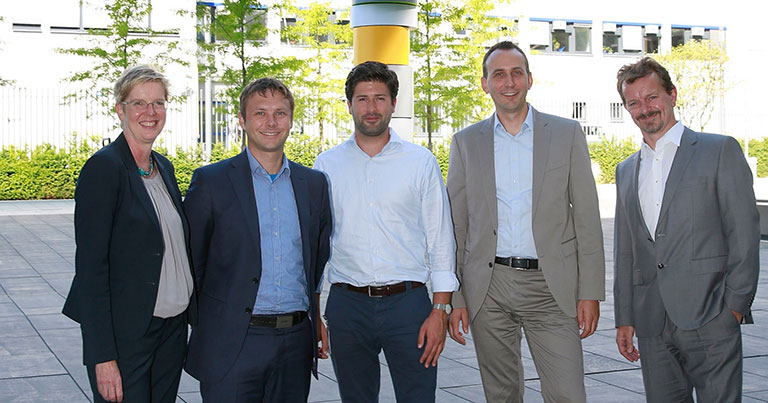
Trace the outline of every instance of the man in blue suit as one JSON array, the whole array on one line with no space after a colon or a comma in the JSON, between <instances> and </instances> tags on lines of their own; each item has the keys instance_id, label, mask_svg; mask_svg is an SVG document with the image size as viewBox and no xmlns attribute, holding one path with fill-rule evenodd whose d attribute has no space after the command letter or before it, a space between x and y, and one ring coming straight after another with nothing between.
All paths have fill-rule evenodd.
<instances>
[{"instance_id":1,"label":"man in blue suit","mask_svg":"<svg viewBox=\"0 0 768 403\"><path fill-rule=\"evenodd\" d=\"M199 381L204 402L306 402L309 392L311 371L316 377L316 358L327 358L327 337L319 319L317 288L328 257L331 220L328 185L323 174L288 160L282 150L292 125L294 98L284 84L272 78L262 78L251 83L241 92L239 122L248 137L248 147L238 156L195 170L184 204L189 219L192 262L200 294L200 318L191 335L186 370ZM316 349L318 339L322 340L322 346Z\"/></svg>"}]
</instances>

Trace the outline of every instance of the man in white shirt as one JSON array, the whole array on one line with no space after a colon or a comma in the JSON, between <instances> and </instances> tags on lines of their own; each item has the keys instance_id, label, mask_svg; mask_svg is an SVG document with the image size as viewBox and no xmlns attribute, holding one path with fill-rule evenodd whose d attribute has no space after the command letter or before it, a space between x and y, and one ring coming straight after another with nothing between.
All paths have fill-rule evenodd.
<instances>
[{"instance_id":1,"label":"man in white shirt","mask_svg":"<svg viewBox=\"0 0 768 403\"><path fill-rule=\"evenodd\" d=\"M640 150L618 165L616 170L617 194L615 225L615 268L614 283L616 339L620 353L630 361L641 360L647 402L693 402L692 388L699 402L741 402L742 376L742 349L739 323L747 318L756 291L759 268L759 221L750 172L738 142L731 137L694 132L675 119L674 113L677 91L666 69L650 57L619 69L617 87L626 108L641 131L643 140ZM636 331L638 348L632 342Z\"/></svg>"},{"instance_id":2,"label":"man in white shirt","mask_svg":"<svg viewBox=\"0 0 768 403\"><path fill-rule=\"evenodd\" d=\"M347 141L321 154L315 162L315 168L327 173L330 180L334 224L331 239L331 257L326 268L326 274L331 286L326 309L331 355L342 399L346 402L378 402L380 379L379 352L383 349L398 401L434 402L438 358L444 346L451 293L459 287L455 272L455 248L447 196L437 161L428 150L401 139L388 125L395 107L398 88L397 75L380 62L365 62L352 69L347 78L345 89L349 111L354 118L355 132ZM429 280L433 294L431 302L425 285Z\"/></svg>"}]
</instances>

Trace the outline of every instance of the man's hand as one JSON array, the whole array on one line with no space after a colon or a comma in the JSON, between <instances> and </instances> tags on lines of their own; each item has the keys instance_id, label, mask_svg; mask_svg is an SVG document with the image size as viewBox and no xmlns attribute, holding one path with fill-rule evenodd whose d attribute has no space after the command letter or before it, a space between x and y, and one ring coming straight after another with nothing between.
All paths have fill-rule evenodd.
<instances>
[{"instance_id":1,"label":"man's hand","mask_svg":"<svg viewBox=\"0 0 768 403\"><path fill-rule=\"evenodd\" d=\"M631 362L637 361L640 357L639 351L635 347L633 343L634 330L634 326L619 326L617 329L617 333L616 340L619 352L628 360Z\"/></svg>"},{"instance_id":2,"label":"man's hand","mask_svg":"<svg viewBox=\"0 0 768 403\"><path fill-rule=\"evenodd\" d=\"M741 324L743 317L744 316L740 313L733 310L732 311L732 312L736 318L739 324L740 322Z\"/></svg>"},{"instance_id":3,"label":"man's hand","mask_svg":"<svg viewBox=\"0 0 768 403\"><path fill-rule=\"evenodd\" d=\"M452 312L449 319L450 323L449 329L451 338L462 345L466 345L466 341L463 337L461 330L463 330L464 334L469 333L469 325L468 312L467 308L455 308Z\"/></svg>"},{"instance_id":4,"label":"man's hand","mask_svg":"<svg viewBox=\"0 0 768 403\"><path fill-rule=\"evenodd\" d=\"M581 340L587 338L596 331L599 318L599 301L595 300L579 300L577 307L577 319L579 327L582 331L580 335Z\"/></svg>"},{"instance_id":5,"label":"man's hand","mask_svg":"<svg viewBox=\"0 0 768 403\"><path fill-rule=\"evenodd\" d=\"M318 318L318 334L320 337L320 346L318 346L318 358L322 359L326 359L330 356L328 355L329 343L327 329L322 319Z\"/></svg>"},{"instance_id":6,"label":"man's hand","mask_svg":"<svg viewBox=\"0 0 768 403\"><path fill-rule=\"evenodd\" d=\"M445 311L437 309L432 309L432 311L422 325L418 337L418 349L424 347L424 351L419 361L427 368L431 365L436 366L439 356L444 348L447 326L447 315ZM424 346L424 340L426 336L426 346Z\"/></svg>"},{"instance_id":7,"label":"man's hand","mask_svg":"<svg viewBox=\"0 0 768 403\"><path fill-rule=\"evenodd\" d=\"M99 363L95 365L95 371L97 382L97 388L103 399L113 402L122 402L123 398L123 392L121 376L116 361L110 361Z\"/></svg>"}]
</instances>

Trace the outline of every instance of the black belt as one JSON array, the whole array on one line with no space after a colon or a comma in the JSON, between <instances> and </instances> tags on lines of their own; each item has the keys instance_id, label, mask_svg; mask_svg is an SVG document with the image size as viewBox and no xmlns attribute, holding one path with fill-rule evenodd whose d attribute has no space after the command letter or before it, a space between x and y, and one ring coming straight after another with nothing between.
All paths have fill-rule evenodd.
<instances>
[{"instance_id":1,"label":"black belt","mask_svg":"<svg viewBox=\"0 0 768 403\"><path fill-rule=\"evenodd\" d=\"M405 292L407 288L407 283L411 283L411 288L417 288L423 286L424 283L409 281L411 282L402 282L390 285L376 286L367 286L359 287L344 283L334 283L333 285L357 292L365 294L372 297L377 297L388 296Z\"/></svg>"},{"instance_id":2,"label":"black belt","mask_svg":"<svg viewBox=\"0 0 768 403\"><path fill-rule=\"evenodd\" d=\"M298 311L293 313L274 315L251 315L250 325L254 326L276 328L289 328L301 322L307 317L307 313L304 311Z\"/></svg>"},{"instance_id":3,"label":"black belt","mask_svg":"<svg viewBox=\"0 0 768 403\"><path fill-rule=\"evenodd\" d=\"M495 263L511 267L520 270L539 270L538 259L532 259L516 257L501 257L495 256Z\"/></svg>"}]
</instances>

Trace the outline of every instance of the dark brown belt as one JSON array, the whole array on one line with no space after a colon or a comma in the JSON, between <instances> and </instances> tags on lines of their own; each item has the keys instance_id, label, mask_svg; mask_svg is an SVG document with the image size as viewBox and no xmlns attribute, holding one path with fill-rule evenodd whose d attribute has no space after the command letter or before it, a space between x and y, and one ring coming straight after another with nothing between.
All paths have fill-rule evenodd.
<instances>
[{"instance_id":1,"label":"dark brown belt","mask_svg":"<svg viewBox=\"0 0 768 403\"><path fill-rule=\"evenodd\" d=\"M304 311L298 311L293 313L274 315L251 315L250 325L254 326L276 328L289 328L301 322L307 317L307 313Z\"/></svg>"},{"instance_id":2,"label":"dark brown belt","mask_svg":"<svg viewBox=\"0 0 768 403\"><path fill-rule=\"evenodd\" d=\"M500 257L496 256L495 259L495 263L511 267L520 270L539 270L538 259L532 259L516 257Z\"/></svg>"},{"instance_id":3,"label":"dark brown belt","mask_svg":"<svg viewBox=\"0 0 768 403\"><path fill-rule=\"evenodd\" d=\"M359 287L344 283L334 283L333 285L357 292L365 294L372 297L380 297L393 295L405 292L407 288L407 283L411 283L411 288L417 288L425 285L423 283L411 281L409 282L402 282L390 285L376 286L367 286Z\"/></svg>"}]
</instances>

